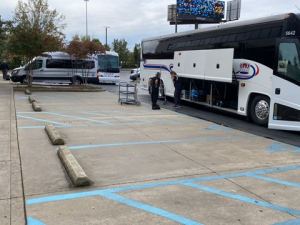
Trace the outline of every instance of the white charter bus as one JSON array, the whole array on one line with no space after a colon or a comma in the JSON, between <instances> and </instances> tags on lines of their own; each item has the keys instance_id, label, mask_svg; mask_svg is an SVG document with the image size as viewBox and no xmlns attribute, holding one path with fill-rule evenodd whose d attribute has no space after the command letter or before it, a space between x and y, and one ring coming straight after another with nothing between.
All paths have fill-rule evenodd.
<instances>
[{"instance_id":1,"label":"white charter bus","mask_svg":"<svg viewBox=\"0 0 300 225\"><path fill-rule=\"evenodd\" d=\"M160 89L160 94L173 98L174 88L168 73L172 70L176 71L184 87L181 99L228 111L251 118L256 124L266 126L273 129L278 129L300 131L300 47L299 43L300 37L300 14L291 14L280 15L257 19L224 24L207 28L146 39L142 40L142 57L140 66L141 70L141 87L148 90L148 81L157 71L161 72L162 83L164 87Z\"/></svg>"},{"instance_id":2,"label":"white charter bus","mask_svg":"<svg viewBox=\"0 0 300 225\"><path fill-rule=\"evenodd\" d=\"M118 53L114 52L106 51L105 53L97 54L98 65L97 68L97 76L99 83L111 83L115 84L120 82L120 70L119 57Z\"/></svg>"}]
</instances>

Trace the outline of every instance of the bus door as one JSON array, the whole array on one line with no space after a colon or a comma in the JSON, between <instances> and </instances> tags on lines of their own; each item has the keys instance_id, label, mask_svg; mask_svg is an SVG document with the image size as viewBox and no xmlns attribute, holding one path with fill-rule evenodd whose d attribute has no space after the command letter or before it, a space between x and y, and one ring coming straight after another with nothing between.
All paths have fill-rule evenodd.
<instances>
[{"instance_id":1,"label":"bus door","mask_svg":"<svg viewBox=\"0 0 300 225\"><path fill-rule=\"evenodd\" d=\"M300 131L300 48L298 39L283 38L277 40L276 49L276 60L274 66L274 74L272 84L270 107L269 124L269 128L273 129L292 130L296 131Z\"/></svg>"}]
</instances>

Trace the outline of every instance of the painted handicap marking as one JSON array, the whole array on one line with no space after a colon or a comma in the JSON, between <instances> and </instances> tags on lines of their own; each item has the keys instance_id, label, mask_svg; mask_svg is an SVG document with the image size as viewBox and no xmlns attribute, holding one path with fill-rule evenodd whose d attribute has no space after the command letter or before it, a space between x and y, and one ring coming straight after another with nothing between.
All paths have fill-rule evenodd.
<instances>
[{"instance_id":1,"label":"painted handicap marking","mask_svg":"<svg viewBox=\"0 0 300 225\"><path fill-rule=\"evenodd\" d=\"M46 224L38 220L31 217L27 217L27 225L46 225Z\"/></svg>"},{"instance_id":2,"label":"painted handicap marking","mask_svg":"<svg viewBox=\"0 0 300 225\"><path fill-rule=\"evenodd\" d=\"M273 142L272 144L271 142L270 149L266 149L263 151L267 152L271 152L271 153L280 151L294 153L298 153L300 152L300 148L295 146L290 145L282 143Z\"/></svg>"},{"instance_id":3,"label":"painted handicap marking","mask_svg":"<svg viewBox=\"0 0 300 225\"><path fill-rule=\"evenodd\" d=\"M272 168L254 171L251 171L233 174L218 175L207 177L203 177L181 180L177 180L137 185L113 188L109 189L86 192L68 194L62 195L50 196L39 198L26 200L27 205L58 201L68 200L93 196L99 195L104 197L147 212L158 215L183 224L202 224L192 220L152 206L148 205L144 203L135 201L116 194L122 192L136 190L180 184L227 197L274 210L279 211L293 215L300 216L300 211L293 209L258 200L235 194L212 188L197 184L194 183L196 182L225 179L243 177L254 177L259 179L263 178L258 175L294 170L300 170L300 165L294 166L276 168ZM284 184L288 186L298 187L297 184L270 178L270 181ZM298 224L299 220L294 220L281 223L275 225L287 225Z\"/></svg>"},{"instance_id":4,"label":"painted handicap marking","mask_svg":"<svg viewBox=\"0 0 300 225\"><path fill-rule=\"evenodd\" d=\"M206 128L202 129L205 130L209 130L224 131L230 131L234 129L227 127L219 125L213 125L211 126L210 126Z\"/></svg>"}]
</instances>

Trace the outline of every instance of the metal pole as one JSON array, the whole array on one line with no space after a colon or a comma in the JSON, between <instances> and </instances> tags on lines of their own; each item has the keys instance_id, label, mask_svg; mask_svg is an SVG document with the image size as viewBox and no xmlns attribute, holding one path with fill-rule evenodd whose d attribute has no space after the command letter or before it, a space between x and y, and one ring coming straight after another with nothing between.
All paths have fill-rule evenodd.
<instances>
[{"instance_id":1,"label":"metal pole","mask_svg":"<svg viewBox=\"0 0 300 225\"><path fill-rule=\"evenodd\" d=\"M107 45L107 28L111 28L108 26L104 26L105 29L106 27L106 47Z\"/></svg>"},{"instance_id":2,"label":"metal pole","mask_svg":"<svg viewBox=\"0 0 300 225\"><path fill-rule=\"evenodd\" d=\"M175 33L177 33L177 5L172 5L175 6Z\"/></svg>"},{"instance_id":3,"label":"metal pole","mask_svg":"<svg viewBox=\"0 0 300 225\"><path fill-rule=\"evenodd\" d=\"M87 2L90 0L84 0L86 3L86 38L88 35L88 26L87 13Z\"/></svg>"},{"instance_id":4,"label":"metal pole","mask_svg":"<svg viewBox=\"0 0 300 225\"><path fill-rule=\"evenodd\" d=\"M177 14L176 12L175 19L175 33L177 33Z\"/></svg>"}]
</instances>

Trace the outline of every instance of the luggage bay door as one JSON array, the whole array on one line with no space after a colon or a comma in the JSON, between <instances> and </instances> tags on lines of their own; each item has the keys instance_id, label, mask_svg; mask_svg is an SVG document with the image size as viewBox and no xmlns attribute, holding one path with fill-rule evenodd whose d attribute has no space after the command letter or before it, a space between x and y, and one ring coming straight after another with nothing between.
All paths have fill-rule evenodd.
<instances>
[{"instance_id":1,"label":"luggage bay door","mask_svg":"<svg viewBox=\"0 0 300 225\"><path fill-rule=\"evenodd\" d=\"M213 81L225 82L232 83L233 57L234 49L218 49L214 50L200 50L190 51L174 52L174 69L180 77L192 78L193 79L199 79Z\"/></svg>"}]
</instances>

